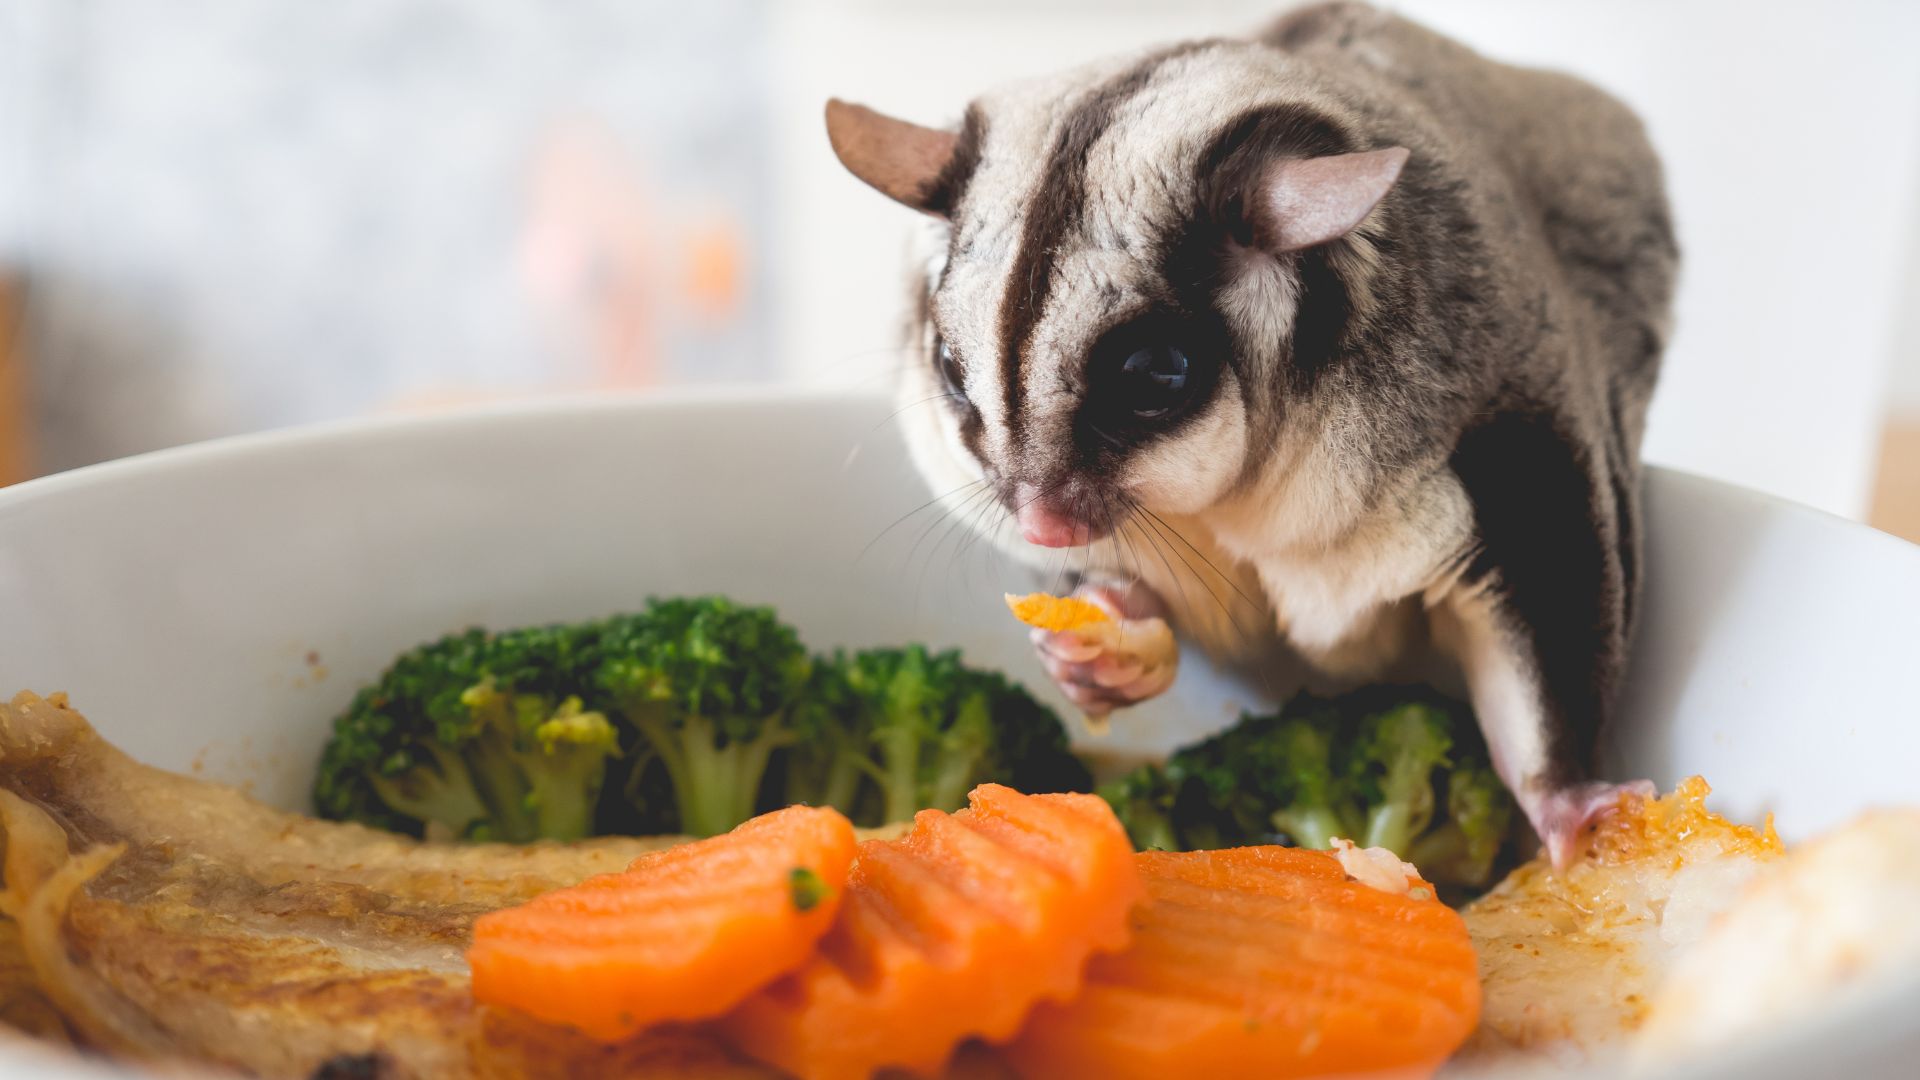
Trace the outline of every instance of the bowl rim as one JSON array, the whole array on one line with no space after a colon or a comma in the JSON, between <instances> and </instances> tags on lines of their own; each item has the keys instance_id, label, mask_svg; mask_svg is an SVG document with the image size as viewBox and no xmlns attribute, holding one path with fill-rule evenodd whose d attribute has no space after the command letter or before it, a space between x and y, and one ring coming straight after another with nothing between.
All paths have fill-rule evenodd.
<instances>
[{"instance_id":1,"label":"bowl rim","mask_svg":"<svg viewBox=\"0 0 1920 1080\"><path fill-rule=\"evenodd\" d=\"M540 394L419 411L378 412L224 435L147 451L51 473L0 488L0 513L73 489L248 453L309 449L336 442L398 437L534 419L788 403L813 404L891 400L891 394L803 383L759 382L678 384L629 390ZM1920 545L1859 521L1778 495L1674 466L1646 461L1644 469L1678 483L1708 488L1770 513L1834 523L1874 537L1889 550L1920 552Z\"/></svg>"},{"instance_id":2,"label":"bowl rim","mask_svg":"<svg viewBox=\"0 0 1920 1080\"><path fill-rule=\"evenodd\" d=\"M831 388L779 383L696 383L614 391L566 391L416 410L379 411L215 436L149 450L44 474L0 488L0 509L12 503L45 496L64 489L165 468L263 450L297 449L341 441L398 436L549 416L560 417L623 412L785 402L814 403L880 396Z\"/></svg>"}]
</instances>

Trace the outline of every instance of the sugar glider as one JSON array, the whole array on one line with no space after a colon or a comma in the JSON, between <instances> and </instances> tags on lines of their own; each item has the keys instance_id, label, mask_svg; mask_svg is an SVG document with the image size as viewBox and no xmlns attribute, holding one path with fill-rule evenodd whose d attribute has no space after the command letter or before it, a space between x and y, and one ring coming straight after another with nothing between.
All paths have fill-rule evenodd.
<instances>
[{"instance_id":1,"label":"sugar glider","mask_svg":"<svg viewBox=\"0 0 1920 1080\"><path fill-rule=\"evenodd\" d=\"M923 127L837 100L826 109L831 145L854 176L932 220L939 237L917 283L917 359L900 388L903 402L939 401L906 414L913 457L936 491L974 483L990 489L1018 529L1000 531L1008 551L1051 569L1073 547L1087 593L1127 617L1162 612L1197 646L1224 660L1255 663L1278 640L1334 679L1376 679L1417 655L1444 658L1465 683L1501 775L1557 862L1622 788L1593 775L1594 747L1621 687L1641 575L1640 442L1670 320L1677 252L1659 163L1639 120L1615 99L1575 77L1500 64L1411 22L1355 2L1294 11L1254 39L1198 41L1101 62L984 94L953 130ZM1052 676L1094 713L1137 702L1166 688L1132 659L1044 633L1036 639ZM1259 605L1257 633L1197 586L1203 559Z\"/></svg>"}]
</instances>

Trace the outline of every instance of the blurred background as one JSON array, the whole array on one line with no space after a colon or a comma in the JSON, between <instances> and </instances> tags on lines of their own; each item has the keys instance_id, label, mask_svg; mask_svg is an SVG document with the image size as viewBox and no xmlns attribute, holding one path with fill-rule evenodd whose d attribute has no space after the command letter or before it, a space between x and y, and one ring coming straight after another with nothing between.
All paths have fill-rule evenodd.
<instances>
[{"instance_id":1,"label":"blurred background","mask_svg":"<svg viewBox=\"0 0 1920 1080\"><path fill-rule=\"evenodd\" d=\"M960 5L919 0L336 0L322 5L285 0L0 0L0 483L205 437L348 416L499 398L715 381L778 380L882 391L899 361L904 256L917 220L844 175L826 148L819 112L827 95L842 95L924 123L949 123L982 87L1145 44L1252 29L1289 4L1235 0L991 0ZM1594 79L1640 110L1667 162L1684 257L1677 326L1646 446L1648 457L1920 536L1920 5L1900 0L1759 4L1725 0L1440 0L1386 4L1501 58L1567 69Z\"/></svg>"}]
</instances>

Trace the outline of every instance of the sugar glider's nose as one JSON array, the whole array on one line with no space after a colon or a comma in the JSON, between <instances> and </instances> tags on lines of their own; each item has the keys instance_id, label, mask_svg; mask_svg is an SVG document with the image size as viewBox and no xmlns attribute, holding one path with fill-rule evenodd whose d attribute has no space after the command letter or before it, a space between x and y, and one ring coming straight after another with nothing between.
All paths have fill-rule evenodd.
<instances>
[{"instance_id":1,"label":"sugar glider's nose","mask_svg":"<svg viewBox=\"0 0 1920 1080\"><path fill-rule=\"evenodd\" d=\"M1015 515L1023 536L1029 543L1050 548L1062 548L1086 545L1094 539L1091 526L1066 510L1053 498L1028 485L1017 486L1015 493Z\"/></svg>"}]
</instances>

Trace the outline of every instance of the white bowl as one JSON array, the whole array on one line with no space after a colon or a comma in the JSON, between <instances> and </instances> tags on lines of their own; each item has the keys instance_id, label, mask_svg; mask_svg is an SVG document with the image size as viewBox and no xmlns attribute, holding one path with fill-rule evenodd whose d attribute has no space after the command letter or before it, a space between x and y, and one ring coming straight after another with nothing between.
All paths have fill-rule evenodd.
<instances>
[{"instance_id":1,"label":"white bowl","mask_svg":"<svg viewBox=\"0 0 1920 1080\"><path fill-rule=\"evenodd\" d=\"M0 692L66 690L109 739L151 764L244 785L271 803L300 808L329 719L400 650L452 629L574 619L636 607L650 594L716 591L777 606L815 648L918 640L954 646L1041 689L1046 681L998 597L1035 584L930 506L900 444L893 408L883 400L760 390L536 403L424 418L380 419L225 440L78 470L0 491ZM1912 668L1920 656L1920 549L1842 520L1694 477L1654 469L1648 480L1648 582L1632 683L1606 752L1611 768L1663 784L1700 772L1714 784L1717 808L1746 820L1772 809L1789 839L1820 831L1875 803L1919 802L1920 715ZM1872 1017L1920 1015L1920 983L1913 994L1780 1036L1744 1068L1746 1076L1865 1075L1920 1055L1920 1033ZM1104 747L1127 754L1164 747L1225 724L1262 695L1203 664L1189 662L1171 696L1121 717Z\"/></svg>"}]
</instances>

